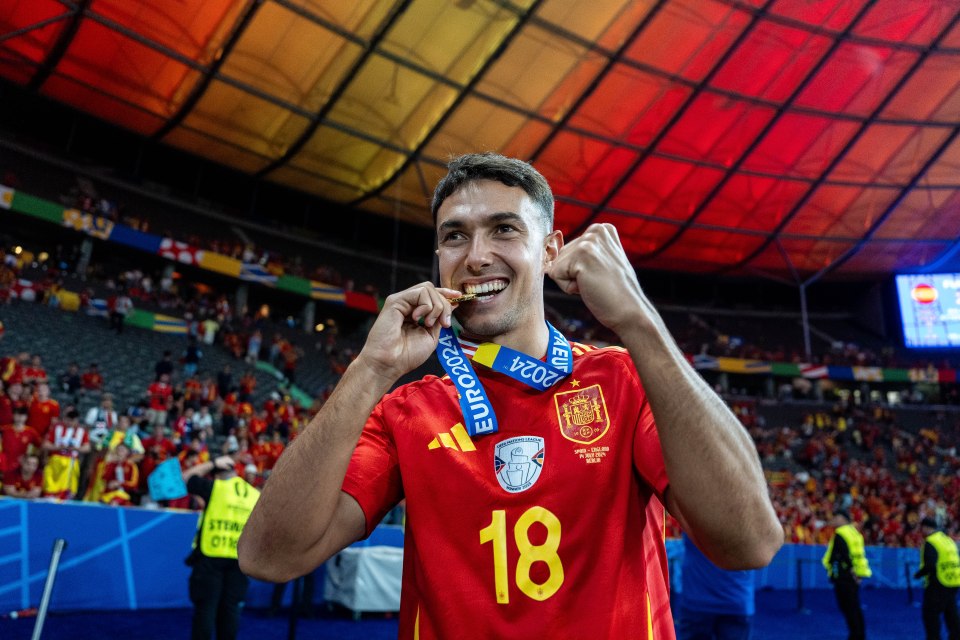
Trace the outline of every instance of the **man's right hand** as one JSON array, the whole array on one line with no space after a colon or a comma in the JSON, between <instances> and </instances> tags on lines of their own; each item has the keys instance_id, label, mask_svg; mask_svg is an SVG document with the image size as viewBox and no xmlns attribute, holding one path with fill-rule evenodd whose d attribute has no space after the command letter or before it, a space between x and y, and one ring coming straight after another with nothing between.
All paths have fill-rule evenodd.
<instances>
[{"instance_id":1,"label":"man's right hand","mask_svg":"<svg viewBox=\"0 0 960 640\"><path fill-rule=\"evenodd\" d=\"M378 317L368 335L366 342L357 359L390 384L426 361L437 346L441 327L450 327L452 310L456 307L447 300L462 294L457 290L438 287L427 281L387 297Z\"/></svg>"}]
</instances>

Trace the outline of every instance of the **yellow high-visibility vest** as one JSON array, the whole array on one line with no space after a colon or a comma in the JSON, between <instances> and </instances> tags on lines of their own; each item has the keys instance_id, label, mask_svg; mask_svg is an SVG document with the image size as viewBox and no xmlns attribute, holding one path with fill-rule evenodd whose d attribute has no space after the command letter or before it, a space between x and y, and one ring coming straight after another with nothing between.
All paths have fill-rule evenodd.
<instances>
[{"instance_id":1,"label":"yellow high-visibility vest","mask_svg":"<svg viewBox=\"0 0 960 640\"><path fill-rule=\"evenodd\" d=\"M960 555L955 541L941 531L937 531L926 538L926 542L930 544L937 551L936 576L938 581L945 587L960 587ZM929 575L924 578L925 586L929 584ZM921 569L923 569L923 554L921 554Z\"/></svg>"},{"instance_id":2,"label":"yellow high-visibility vest","mask_svg":"<svg viewBox=\"0 0 960 640\"><path fill-rule=\"evenodd\" d=\"M873 575L865 554L865 544L862 534L850 523L836 528L835 536L831 539L826 552L822 559L822 564L831 577L835 577L833 573L834 569L831 562L834 542L836 536L840 536L845 542L848 548L853 574L864 579Z\"/></svg>"},{"instance_id":3,"label":"yellow high-visibility vest","mask_svg":"<svg viewBox=\"0 0 960 640\"><path fill-rule=\"evenodd\" d=\"M200 550L206 557L237 559L237 544L241 533L260 495L259 491L239 477L235 477L225 480L215 480L212 489L210 499L203 516L200 534Z\"/></svg>"}]
</instances>

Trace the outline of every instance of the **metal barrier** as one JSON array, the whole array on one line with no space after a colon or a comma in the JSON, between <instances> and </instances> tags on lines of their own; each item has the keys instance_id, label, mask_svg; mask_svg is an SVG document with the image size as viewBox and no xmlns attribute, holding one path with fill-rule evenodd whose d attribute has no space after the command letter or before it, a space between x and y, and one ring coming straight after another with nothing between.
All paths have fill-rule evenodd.
<instances>
[{"instance_id":1,"label":"metal barrier","mask_svg":"<svg viewBox=\"0 0 960 640\"><path fill-rule=\"evenodd\" d=\"M32 640L40 640L44 623L45 621L61 555L67 546L66 540L62 538L57 538L54 542L49 566L42 596L32 635Z\"/></svg>"}]
</instances>

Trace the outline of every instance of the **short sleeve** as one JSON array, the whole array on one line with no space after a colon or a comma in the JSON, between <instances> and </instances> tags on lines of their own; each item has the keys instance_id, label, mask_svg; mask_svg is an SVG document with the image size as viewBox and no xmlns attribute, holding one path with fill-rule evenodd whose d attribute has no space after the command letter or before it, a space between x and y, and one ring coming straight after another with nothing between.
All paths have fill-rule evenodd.
<instances>
[{"instance_id":1,"label":"short sleeve","mask_svg":"<svg viewBox=\"0 0 960 640\"><path fill-rule=\"evenodd\" d=\"M634 366L629 361L626 365L625 385L631 386L626 391L633 394L638 403L637 419L634 436L633 449L634 467L663 503L665 492L669 484L660 441L652 411L644 389Z\"/></svg>"},{"instance_id":2,"label":"short sleeve","mask_svg":"<svg viewBox=\"0 0 960 640\"><path fill-rule=\"evenodd\" d=\"M386 416L389 400L385 399L378 404L368 419L352 457L342 486L342 490L357 500L364 514L366 522L366 535L368 536L383 518L403 497L402 485L396 448Z\"/></svg>"}]
</instances>

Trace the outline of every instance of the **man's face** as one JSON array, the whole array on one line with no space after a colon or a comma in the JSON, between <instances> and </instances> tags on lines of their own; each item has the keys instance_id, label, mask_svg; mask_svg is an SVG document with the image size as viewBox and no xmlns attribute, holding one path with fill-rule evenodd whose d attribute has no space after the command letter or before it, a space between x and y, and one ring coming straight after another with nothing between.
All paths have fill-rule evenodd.
<instances>
[{"instance_id":1,"label":"man's face","mask_svg":"<svg viewBox=\"0 0 960 640\"><path fill-rule=\"evenodd\" d=\"M37 470L39 466L39 460L37 456L31 455L25 455L21 457L21 467L24 474L28 477L33 475Z\"/></svg>"},{"instance_id":2,"label":"man's face","mask_svg":"<svg viewBox=\"0 0 960 640\"><path fill-rule=\"evenodd\" d=\"M49 386L45 384L40 384L37 388L37 394L38 398L42 401L49 399L50 393Z\"/></svg>"},{"instance_id":3,"label":"man's face","mask_svg":"<svg viewBox=\"0 0 960 640\"><path fill-rule=\"evenodd\" d=\"M438 210L437 223L439 266L441 285L468 293L478 293L478 298L460 304L456 312L457 319L470 336L491 338L517 332L537 330L543 321L543 276L545 267L556 257L563 240L558 232L548 233L538 208L521 187L509 187L497 181L483 180L467 184L447 198Z\"/></svg>"}]
</instances>

